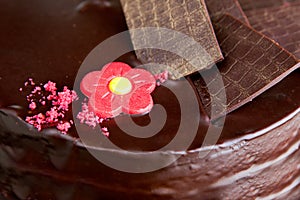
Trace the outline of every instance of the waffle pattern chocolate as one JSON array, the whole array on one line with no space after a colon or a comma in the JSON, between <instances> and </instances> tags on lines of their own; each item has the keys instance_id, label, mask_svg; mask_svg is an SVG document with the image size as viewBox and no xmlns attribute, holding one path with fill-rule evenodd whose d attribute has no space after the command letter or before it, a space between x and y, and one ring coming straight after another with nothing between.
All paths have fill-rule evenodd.
<instances>
[{"instance_id":1,"label":"waffle pattern chocolate","mask_svg":"<svg viewBox=\"0 0 300 200\"><path fill-rule=\"evenodd\" d=\"M253 28L262 33L273 39L277 42L282 46L292 53L300 60L300 1L297 3L293 3L286 5L273 8L267 8L256 10L250 10L246 13Z\"/></svg>"},{"instance_id":2,"label":"waffle pattern chocolate","mask_svg":"<svg viewBox=\"0 0 300 200\"><path fill-rule=\"evenodd\" d=\"M205 0L207 8L211 17L219 17L226 13L227 13L244 22L248 24L249 24L249 22L238 1L239 0Z\"/></svg>"},{"instance_id":3,"label":"waffle pattern chocolate","mask_svg":"<svg viewBox=\"0 0 300 200\"><path fill-rule=\"evenodd\" d=\"M214 34L208 13L205 5L204 0L167 0L163 1L159 0L149 0L145 1L135 0L121 0L124 12L129 29L147 28L148 27L165 28L177 31L186 35L189 38L180 38L171 32L163 32L158 35L148 32L148 30L142 29L142 34L138 34L131 32L132 43L136 50L136 54L139 60L143 63L157 63L166 65L160 68L158 64L148 69L154 73L158 73L166 70L165 66L168 66L168 71L172 79L177 79L203 69L207 69L217 62L223 59L222 54ZM165 50L152 47L159 45ZM196 42L194 43L188 42L191 38ZM179 55L177 52L183 53L185 56ZM186 61L192 61L193 65ZM200 44L201 49L197 49ZM149 48L144 48L146 46Z\"/></svg>"},{"instance_id":4,"label":"waffle pattern chocolate","mask_svg":"<svg viewBox=\"0 0 300 200\"><path fill-rule=\"evenodd\" d=\"M214 23L215 31L225 58L225 60L217 65L223 78L225 88L216 88L207 92L207 85L209 85L216 80L217 73L211 72L207 72L203 74L206 78L206 84L202 79L192 78L198 90L206 111L209 114L212 106L216 106L211 103L211 98L218 99L221 90L225 90L227 98L227 105L223 105L224 110L227 106L227 113L233 111L251 100L271 87L300 66L297 62L296 58L277 44L240 21L229 15L225 15ZM214 116L218 116L218 113L211 113ZM218 101L214 101L214 103L219 103Z\"/></svg>"}]
</instances>

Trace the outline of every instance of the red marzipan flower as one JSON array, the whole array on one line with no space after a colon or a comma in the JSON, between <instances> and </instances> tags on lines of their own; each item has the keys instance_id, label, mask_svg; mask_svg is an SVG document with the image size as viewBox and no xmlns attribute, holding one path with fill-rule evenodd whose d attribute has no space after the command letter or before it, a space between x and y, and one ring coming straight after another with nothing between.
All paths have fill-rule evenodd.
<instances>
[{"instance_id":1,"label":"red marzipan flower","mask_svg":"<svg viewBox=\"0 0 300 200\"><path fill-rule=\"evenodd\" d=\"M127 64L119 62L113 62L104 66L101 71L93 71L86 75L81 82L80 87L82 93L89 97L89 106L96 115L102 118L109 118L117 116L122 112L129 114L143 114L149 112L153 106L153 101L150 93L155 89L156 81L153 75L144 69L133 69Z\"/></svg>"}]
</instances>

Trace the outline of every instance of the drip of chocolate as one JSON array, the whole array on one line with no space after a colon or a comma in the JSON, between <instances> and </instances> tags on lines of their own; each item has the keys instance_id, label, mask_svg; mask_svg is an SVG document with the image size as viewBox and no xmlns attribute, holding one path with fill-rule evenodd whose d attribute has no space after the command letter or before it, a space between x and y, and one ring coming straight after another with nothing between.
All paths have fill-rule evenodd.
<instances>
[{"instance_id":1,"label":"drip of chocolate","mask_svg":"<svg viewBox=\"0 0 300 200\"><path fill-rule=\"evenodd\" d=\"M131 37L133 45L136 49L136 54L138 58L143 64L150 63L157 64L149 68L154 74L158 73L167 69L172 79L177 79L203 69L210 68L214 63L223 59L222 55L215 37L207 10L203 0L178 0L167 1L155 0L148 1L132 0L121 0L121 1L129 30L142 28L141 33L131 32ZM179 36L173 32L162 29L167 28L185 35L188 39L181 35ZM150 27L160 28L154 33L148 29ZM180 55L176 55L178 51L185 54L185 58ZM189 39L193 39L197 44L189 41ZM153 48L158 45L163 49ZM161 68L159 64L166 65ZM140 50L139 47L147 47ZM198 50L197 45L202 47Z\"/></svg>"}]
</instances>

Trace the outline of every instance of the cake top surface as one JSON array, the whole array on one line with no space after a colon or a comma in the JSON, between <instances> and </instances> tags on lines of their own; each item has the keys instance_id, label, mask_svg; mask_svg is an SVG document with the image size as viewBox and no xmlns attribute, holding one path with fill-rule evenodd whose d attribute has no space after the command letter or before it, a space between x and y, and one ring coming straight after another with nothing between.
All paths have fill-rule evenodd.
<instances>
[{"instance_id":1,"label":"cake top surface","mask_svg":"<svg viewBox=\"0 0 300 200\"><path fill-rule=\"evenodd\" d=\"M140 151L153 151L163 148L173 140L180 130L180 141L188 140L192 137L191 143L186 147L179 144L163 150L177 150L196 149L202 146L209 127L218 129L220 125L220 120L210 121L204 98L201 94L201 85L197 76L191 76L186 79L193 90L185 91L186 81L175 81L169 80L154 90L152 96L154 103L162 105L166 113L166 121L156 135L148 138L134 137L121 129L119 125L126 127L132 120L137 126L142 127L151 124L151 112L142 116L131 116L121 115L103 122L102 126L107 128L110 134L108 138L100 134L98 129L94 129L84 124L79 123L79 120L73 117L73 113L79 113L85 97L80 90L79 81L89 72L99 70L99 66L106 65L106 58L100 56L98 65L92 65L83 73L77 73L87 55L100 43L111 36L127 30L125 19L120 4L115 2L90 4L83 5L81 1L73 1L69 0L56 2L46 1L42 3L38 0L31 0L31 4L7 0L1 0L0 12L4 14L0 20L2 28L0 35L1 52L0 57L1 70L0 75L0 91L2 95L0 99L0 108L15 112L17 116L24 120L27 116L31 116L49 109L50 105L40 106L33 110L29 108L26 99L31 90L25 88L22 92L18 91L28 79L32 78L36 84L46 84L49 80L56 83L58 90L62 91L64 86L74 90L78 95L79 100L73 102L73 106L65 115L68 120L72 120L77 124L69 129L68 134L75 138L79 137L78 132L86 134L91 146L97 146L105 148L106 143L93 144L94 138L107 139L122 149ZM217 143L221 144L264 129L277 122L299 109L300 101L299 70L295 70L276 85L246 104L228 114ZM180 102L173 93L174 89L180 91L186 96L184 107L197 100L198 110L192 119L186 116L182 122ZM115 60L129 64L133 67L137 67L140 63L132 51ZM106 51L108 56L113 50L123 47L128 49L132 46L130 36L128 35ZM239 20L234 22L244 26ZM217 66L222 69L223 62ZM226 44L221 51L225 52ZM184 128L179 128L183 122ZM195 95L195 99L188 97ZM193 128L196 134L191 133ZM219 40L223 35L219 34ZM242 58L240 62L246 62Z\"/></svg>"}]
</instances>

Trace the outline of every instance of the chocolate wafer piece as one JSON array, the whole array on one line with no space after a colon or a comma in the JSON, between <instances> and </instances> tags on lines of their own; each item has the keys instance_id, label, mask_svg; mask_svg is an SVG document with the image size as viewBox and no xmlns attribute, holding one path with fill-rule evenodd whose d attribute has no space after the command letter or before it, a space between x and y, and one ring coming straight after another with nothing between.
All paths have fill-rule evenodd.
<instances>
[{"instance_id":1,"label":"chocolate wafer piece","mask_svg":"<svg viewBox=\"0 0 300 200\"><path fill-rule=\"evenodd\" d=\"M263 8L272 7L276 7L293 2L300 1L298 0L239 0L241 6L244 11L253 10L255 10Z\"/></svg>"},{"instance_id":2,"label":"chocolate wafer piece","mask_svg":"<svg viewBox=\"0 0 300 200\"><path fill-rule=\"evenodd\" d=\"M190 74L199 70L210 68L214 63L223 59L223 57L214 33L207 10L205 5L204 0L169 0L165 1L157 0L121 0L121 2L128 26L131 31L131 38L137 57L143 64L150 63L159 63L166 66L154 65L148 69L154 73L158 73L167 69L172 79L177 79ZM148 29L150 27L156 27L158 32ZM183 53L187 57L179 56L177 52ZM141 31L138 33L132 30L141 28ZM184 34L189 38L183 37L179 34ZM170 29L174 31L167 31L163 28ZM193 39L196 43L191 42L189 39ZM188 62L192 60L193 66ZM157 48L157 45L160 45L161 49Z\"/></svg>"},{"instance_id":3,"label":"chocolate wafer piece","mask_svg":"<svg viewBox=\"0 0 300 200\"><path fill-rule=\"evenodd\" d=\"M221 17L225 14L227 13L244 22L250 25L248 20L239 3L238 0L205 0L207 8L211 17L214 18Z\"/></svg>"},{"instance_id":4,"label":"chocolate wafer piece","mask_svg":"<svg viewBox=\"0 0 300 200\"><path fill-rule=\"evenodd\" d=\"M227 105L221 105L224 109L227 107L227 113L228 113L240 107L253 99L277 83L300 66L295 57L269 38L259 33L240 21L229 15L225 15L214 23L216 34L225 58L222 62L218 64L218 68L223 79L225 88L214 87L208 92L208 85L213 85L218 74L214 71L209 70L201 75L205 77L206 82L198 75L191 76L191 78L199 92L200 97L207 113L212 116L219 116L220 113L210 113L211 107L221 102L218 96L224 88L227 96ZM211 99L218 99L212 103Z\"/></svg>"},{"instance_id":5,"label":"chocolate wafer piece","mask_svg":"<svg viewBox=\"0 0 300 200\"><path fill-rule=\"evenodd\" d=\"M267 8L260 9L256 10L250 10L246 13L253 28L269 37L273 39L286 49L295 55L300 60L300 0L299 3L293 3L282 6Z\"/></svg>"}]
</instances>

